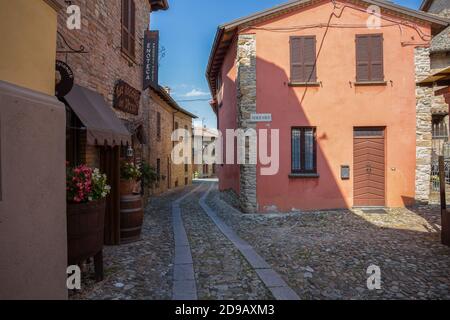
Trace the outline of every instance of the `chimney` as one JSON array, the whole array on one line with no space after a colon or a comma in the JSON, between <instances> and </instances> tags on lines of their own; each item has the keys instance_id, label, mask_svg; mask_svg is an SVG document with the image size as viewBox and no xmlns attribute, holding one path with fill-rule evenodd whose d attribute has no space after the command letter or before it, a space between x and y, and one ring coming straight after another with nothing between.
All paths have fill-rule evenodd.
<instances>
[{"instance_id":1,"label":"chimney","mask_svg":"<svg viewBox=\"0 0 450 320\"><path fill-rule=\"evenodd\" d=\"M170 96L171 92L171 88L168 86L164 86L163 88Z\"/></svg>"}]
</instances>

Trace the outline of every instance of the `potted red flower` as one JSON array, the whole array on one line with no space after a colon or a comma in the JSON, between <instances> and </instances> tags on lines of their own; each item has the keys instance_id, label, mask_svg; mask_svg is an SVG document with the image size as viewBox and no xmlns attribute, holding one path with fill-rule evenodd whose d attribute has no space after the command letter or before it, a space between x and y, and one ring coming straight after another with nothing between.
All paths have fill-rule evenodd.
<instances>
[{"instance_id":1,"label":"potted red flower","mask_svg":"<svg viewBox=\"0 0 450 320\"><path fill-rule=\"evenodd\" d=\"M67 168L67 222L68 244L68 261L69 265L79 264L94 256L96 271L96 277L98 281L102 280L102 254L104 239L104 224L106 203L105 200L111 189L107 184L107 179L106 175L100 173L98 169L94 169L82 165L75 168Z\"/></svg>"}]
</instances>

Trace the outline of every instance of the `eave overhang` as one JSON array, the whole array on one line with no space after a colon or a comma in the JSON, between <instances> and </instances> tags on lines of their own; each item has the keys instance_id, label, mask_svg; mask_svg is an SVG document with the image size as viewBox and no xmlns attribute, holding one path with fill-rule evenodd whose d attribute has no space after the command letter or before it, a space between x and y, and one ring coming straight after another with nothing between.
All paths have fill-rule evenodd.
<instances>
[{"instance_id":1,"label":"eave overhang","mask_svg":"<svg viewBox=\"0 0 450 320\"><path fill-rule=\"evenodd\" d=\"M153 11L166 10L170 9L169 8L168 0L149 0L152 10Z\"/></svg>"}]
</instances>

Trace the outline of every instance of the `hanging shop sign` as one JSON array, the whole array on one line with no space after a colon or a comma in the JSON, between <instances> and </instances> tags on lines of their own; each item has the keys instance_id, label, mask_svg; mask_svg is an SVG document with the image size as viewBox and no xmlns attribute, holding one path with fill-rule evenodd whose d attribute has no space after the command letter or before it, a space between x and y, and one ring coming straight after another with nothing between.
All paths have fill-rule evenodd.
<instances>
[{"instance_id":1,"label":"hanging shop sign","mask_svg":"<svg viewBox=\"0 0 450 320\"><path fill-rule=\"evenodd\" d=\"M56 62L55 85L55 95L60 98L66 96L72 89L74 85L74 74L71 68L65 63L63 61L57 60Z\"/></svg>"},{"instance_id":2,"label":"hanging shop sign","mask_svg":"<svg viewBox=\"0 0 450 320\"><path fill-rule=\"evenodd\" d=\"M114 91L114 98L113 107L116 109L130 114L137 115L139 114L139 106L141 94L139 90L135 89L125 82L121 80L116 85Z\"/></svg>"},{"instance_id":3,"label":"hanging shop sign","mask_svg":"<svg viewBox=\"0 0 450 320\"><path fill-rule=\"evenodd\" d=\"M144 66L143 70L144 74L143 83L143 88L145 91L149 86L158 87L159 51L159 31L154 31L146 30L144 36Z\"/></svg>"}]
</instances>

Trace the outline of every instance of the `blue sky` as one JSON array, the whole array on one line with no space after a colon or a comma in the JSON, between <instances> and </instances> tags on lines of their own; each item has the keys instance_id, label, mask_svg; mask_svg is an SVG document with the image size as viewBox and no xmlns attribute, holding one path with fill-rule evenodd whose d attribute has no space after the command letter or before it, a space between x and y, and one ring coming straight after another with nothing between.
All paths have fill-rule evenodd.
<instances>
[{"instance_id":1,"label":"blue sky","mask_svg":"<svg viewBox=\"0 0 450 320\"><path fill-rule=\"evenodd\" d=\"M207 100L211 98L205 75L206 67L217 27L221 24L277 5L286 2L286 0L197 0L193 1L183 0L169 0L170 10L152 13L151 20L151 29L160 30L160 45L165 48L165 56L160 62L160 84L171 87L173 96L182 107L195 114L200 118L198 125L204 117L204 123L209 127L216 127L216 119ZM394 0L395 3L416 9L420 6L421 0ZM182 100L195 100L198 99L206 101L184 102Z\"/></svg>"}]
</instances>

